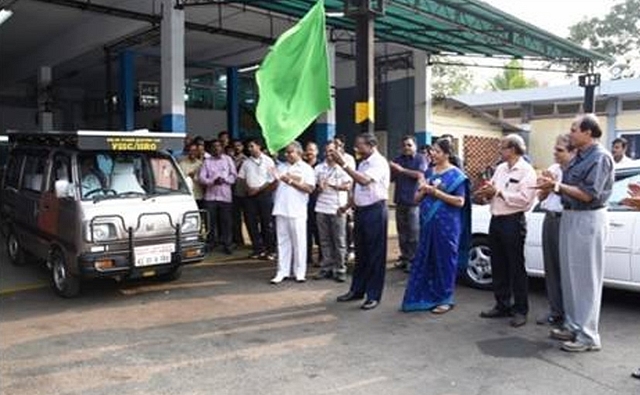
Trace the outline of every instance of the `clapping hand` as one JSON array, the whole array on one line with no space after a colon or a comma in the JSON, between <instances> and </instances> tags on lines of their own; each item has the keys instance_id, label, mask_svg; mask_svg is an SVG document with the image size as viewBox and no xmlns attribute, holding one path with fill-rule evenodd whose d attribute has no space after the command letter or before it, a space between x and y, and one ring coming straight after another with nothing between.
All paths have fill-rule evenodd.
<instances>
[{"instance_id":1,"label":"clapping hand","mask_svg":"<svg viewBox=\"0 0 640 395\"><path fill-rule=\"evenodd\" d=\"M481 200L487 199L491 199L495 195L497 191L493 184L487 182L487 183L483 185L474 193L474 197Z\"/></svg>"},{"instance_id":2,"label":"clapping hand","mask_svg":"<svg viewBox=\"0 0 640 395\"><path fill-rule=\"evenodd\" d=\"M285 183L289 183L291 182L291 178L288 173L285 173L279 176L280 181L284 182Z\"/></svg>"},{"instance_id":3,"label":"clapping hand","mask_svg":"<svg viewBox=\"0 0 640 395\"><path fill-rule=\"evenodd\" d=\"M547 172L543 172L542 176L538 177L537 182L535 188L544 191L549 192L553 190L556 181L552 174L550 174ZM546 175L544 174L547 173Z\"/></svg>"},{"instance_id":4,"label":"clapping hand","mask_svg":"<svg viewBox=\"0 0 640 395\"><path fill-rule=\"evenodd\" d=\"M640 210L640 183L630 183L628 186L628 194L631 196L624 199L620 202L621 204L635 209Z\"/></svg>"}]
</instances>

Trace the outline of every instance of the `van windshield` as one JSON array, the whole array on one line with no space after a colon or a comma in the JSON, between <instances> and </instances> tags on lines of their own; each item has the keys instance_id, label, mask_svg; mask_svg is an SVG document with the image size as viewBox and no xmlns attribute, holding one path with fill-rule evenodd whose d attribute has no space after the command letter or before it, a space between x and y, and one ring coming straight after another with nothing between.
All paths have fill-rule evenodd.
<instances>
[{"instance_id":1,"label":"van windshield","mask_svg":"<svg viewBox=\"0 0 640 395\"><path fill-rule=\"evenodd\" d=\"M159 152L124 152L102 151L81 152L78 156L78 170L81 186L81 195L83 200L100 200L110 198L143 197L149 197L172 194L189 194L188 186L169 155Z\"/></svg>"}]
</instances>

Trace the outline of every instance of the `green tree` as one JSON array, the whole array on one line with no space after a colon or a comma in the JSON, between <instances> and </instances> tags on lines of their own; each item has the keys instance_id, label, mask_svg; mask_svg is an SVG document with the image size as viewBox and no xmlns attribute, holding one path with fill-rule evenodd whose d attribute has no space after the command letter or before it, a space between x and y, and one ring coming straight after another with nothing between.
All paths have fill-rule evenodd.
<instances>
[{"instance_id":1,"label":"green tree","mask_svg":"<svg viewBox=\"0 0 640 395\"><path fill-rule=\"evenodd\" d=\"M499 91L537 87L539 84L537 80L533 79L529 79L526 77L522 68L522 64L518 59L513 59L507 64L502 72L493 77L493 78L489 83L491 89L495 91Z\"/></svg>"},{"instance_id":2,"label":"green tree","mask_svg":"<svg viewBox=\"0 0 640 395\"><path fill-rule=\"evenodd\" d=\"M610 66L616 62L618 71L613 73L613 78L630 78L638 74L638 69L640 65L640 0L624 0L612 6L608 14L601 17L586 18L569 28L570 33L568 39L576 43L611 57L611 61L598 63L597 66Z\"/></svg>"},{"instance_id":3,"label":"green tree","mask_svg":"<svg viewBox=\"0 0 640 395\"><path fill-rule=\"evenodd\" d=\"M440 56L433 56L431 60L432 64L431 74L432 82L431 88L432 90L432 98L437 99L441 99L467 93L472 93L475 89L474 80L474 76L467 66L459 65L453 65L447 63L455 63L448 58Z\"/></svg>"}]
</instances>

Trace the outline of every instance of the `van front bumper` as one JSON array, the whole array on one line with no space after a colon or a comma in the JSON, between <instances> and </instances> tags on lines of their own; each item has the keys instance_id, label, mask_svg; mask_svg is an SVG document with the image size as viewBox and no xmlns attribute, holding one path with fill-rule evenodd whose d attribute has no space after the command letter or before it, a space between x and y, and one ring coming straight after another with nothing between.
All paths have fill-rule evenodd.
<instances>
[{"instance_id":1,"label":"van front bumper","mask_svg":"<svg viewBox=\"0 0 640 395\"><path fill-rule=\"evenodd\" d=\"M199 262L204 259L206 247L204 243L198 242L181 245L180 250L171 254L171 262L153 265L137 266L134 263L133 254L128 250L117 250L109 248L106 252L89 253L83 254L78 257L78 267L79 275L84 278L136 278L163 275L172 272L180 265Z\"/></svg>"}]
</instances>

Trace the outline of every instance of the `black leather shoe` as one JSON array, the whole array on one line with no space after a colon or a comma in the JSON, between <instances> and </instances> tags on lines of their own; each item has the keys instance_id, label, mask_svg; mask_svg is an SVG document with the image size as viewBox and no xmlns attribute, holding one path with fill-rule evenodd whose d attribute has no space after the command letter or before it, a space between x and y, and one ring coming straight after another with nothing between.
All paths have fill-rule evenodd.
<instances>
[{"instance_id":1,"label":"black leather shoe","mask_svg":"<svg viewBox=\"0 0 640 395\"><path fill-rule=\"evenodd\" d=\"M361 295L357 295L350 291L345 294L341 295L337 297L337 302L346 302L351 301L360 300L365 296Z\"/></svg>"},{"instance_id":2,"label":"black leather shoe","mask_svg":"<svg viewBox=\"0 0 640 395\"><path fill-rule=\"evenodd\" d=\"M517 313L516 313L510 321L510 325L515 328L523 326L527 323L527 316L523 314Z\"/></svg>"},{"instance_id":3,"label":"black leather shoe","mask_svg":"<svg viewBox=\"0 0 640 395\"><path fill-rule=\"evenodd\" d=\"M501 309L495 307L491 309L484 311L481 312L480 315L481 318L496 318L511 317L512 315L509 311Z\"/></svg>"},{"instance_id":4,"label":"black leather shoe","mask_svg":"<svg viewBox=\"0 0 640 395\"><path fill-rule=\"evenodd\" d=\"M375 300L368 300L364 302L364 303L361 307L361 309L366 310L370 310L375 308L378 306L379 302Z\"/></svg>"}]
</instances>

